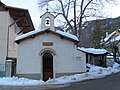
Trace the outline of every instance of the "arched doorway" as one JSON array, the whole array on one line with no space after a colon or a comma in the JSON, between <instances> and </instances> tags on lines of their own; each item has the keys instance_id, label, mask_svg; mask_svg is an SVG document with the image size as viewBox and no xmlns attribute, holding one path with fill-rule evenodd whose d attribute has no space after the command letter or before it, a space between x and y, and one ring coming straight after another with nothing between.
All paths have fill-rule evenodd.
<instances>
[{"instance_id":1,"label":"arched doorway","mask_svg":"<svg viewBox=\"0 0 120 90\"><path fill-rule=\"evenodd\" d=\"M53 57L51 53L47 52L45 53L44 53L42 58L43 60L43 80L46 81L50 78L53 78Z\"/></svg>"}]
</instances>

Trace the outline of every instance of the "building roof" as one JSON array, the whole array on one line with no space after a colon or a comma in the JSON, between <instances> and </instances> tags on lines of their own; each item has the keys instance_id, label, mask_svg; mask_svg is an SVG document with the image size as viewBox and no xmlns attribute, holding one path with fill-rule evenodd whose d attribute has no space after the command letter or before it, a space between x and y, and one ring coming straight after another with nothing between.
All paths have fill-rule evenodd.
<instances>
[{"instance_id":1,"label":"building roof","mask_svg":"<svg viewBox=\"0 0 120 90\"><path fill-rule=\"evenodd\" d=\"M111 42L115 42L120 41L120 29L119 29L115 31L114 31L107 36L103 39L103 44L109 44Z\"/></svg>"},{"instance_id":2,"label":"building roof","mask_svg":"<svg viewBox=\"0 0 120 90\"><path fill-rule=\"evenodd\" d=\"M70 40L76 43L80 42L79 41L79 40L76 36L65 32L59 31L53 31L49 29L45 29L47 30L41 30L43 31L38 30L32 31L17 37L16 37L15 41L17 42L21 42L21 41L29 38L34 37L38 35L40 35L46 33L51 33L61 37L62 38L66 38L64 39Z\"/></svg>"},{"instance_id":3,"label":"building roof","mask_svg":"<svg viewBox=\"0 0 120 90\"><path fill-rule=\"evenodd\" d=\"M40 16L40 18L46 14L48 13L49 14L55 18L55 16L49 12L45 12L44 14Z\"/></svg>"},{"instance_id":4,"label":"building roof","mask_svg":"<svg viewBox=\"0 0 120 90\"><path fill-rule=\"evenodd\" d=\"M4 4L1 2L0 3L0 11L9 11L11 19L12 17L14 21L19 20L17 19L21 19L16 23L18 26L22 31L20 32L26 33L30 31L33 31L35 29L33 24L31 18L27 9L20 8L8 6Z\"/></svg>"},{"instance_id":5,"label":"building roof","mask_svg":"<svg viewBox=\"0 0 120 90\"><path fill-rule=\"evenodd\" d=\"M107 50L103 49L99 49L91 48L87 48L81 47L83 48L78 47L78 51L79 50L85 53L96 55L107 54Z\"/></svg>"}]
</instances>

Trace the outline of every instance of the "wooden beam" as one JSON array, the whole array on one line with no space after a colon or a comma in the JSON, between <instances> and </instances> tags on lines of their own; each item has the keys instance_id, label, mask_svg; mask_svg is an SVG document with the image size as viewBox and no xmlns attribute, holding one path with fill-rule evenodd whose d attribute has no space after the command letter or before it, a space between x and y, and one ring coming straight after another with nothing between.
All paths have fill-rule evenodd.
<instances>
[{"instance_id":1,"label":"wooden beam","mask_svg":"<svg viewBox=\"0 0 120 90\"><path fill-rule=\"evenodd\" d=\"M18 35L22 32L27 28L29 27L27 27L23 28L20 32L18 32L17 36Z\"/></svg>"},{"instance_id":2,"label":"wooden beam","mask_svg":"<svg viewBox=\"0 0 120 90\"><path fill-rule=\"evenodd\" d=\"M19 18L16 20L11 24L8 26L10 27L21 20L22 19L24 18L22 17L20 18Z\"/></svg>"},{"instance_id":3,"label":"wooden beam","mask_svg":"<svg viewBox=\"0 0 120 90\"><path fill-rule=\"evenodd\" d=\"M17 16L15 15L12 16L13 19L17 19L23 17L21 18L25 18L25 16L23 15L19 16L18 14Z\"/></svg>"},{"instance_id":4,"label":"wooden beam","mask_svg":"<svg viewBox=\"0 0 120 90\"><path fill-rule=\"evenodd\" d=\"M25 26L27 25L20 25L17 27L31 27L29 25Z\"/></svg>"}]
</instances>

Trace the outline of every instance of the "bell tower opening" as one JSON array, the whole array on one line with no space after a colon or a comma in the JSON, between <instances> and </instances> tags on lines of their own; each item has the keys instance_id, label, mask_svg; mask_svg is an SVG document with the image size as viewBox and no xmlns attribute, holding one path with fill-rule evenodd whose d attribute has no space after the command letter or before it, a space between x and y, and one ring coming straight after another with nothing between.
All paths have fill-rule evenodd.
<instances>
[{"instance_id":1,"label":"bell tower opening","mask_svg":"<svg viewBox=\"0 0 120 90\"><path fill-rule=\"evenodd\" d=\"M50 26L50 18L48 16L45 20L45 24L46 26Z\"/></svg>"}]
</instances>

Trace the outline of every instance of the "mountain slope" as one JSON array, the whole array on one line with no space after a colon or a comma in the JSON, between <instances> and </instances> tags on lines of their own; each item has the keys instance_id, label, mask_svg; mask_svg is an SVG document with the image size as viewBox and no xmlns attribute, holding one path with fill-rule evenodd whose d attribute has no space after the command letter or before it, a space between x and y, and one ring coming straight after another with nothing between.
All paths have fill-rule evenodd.
<instances>
[{"instance_id":1,"label":"mountain slope","mask_svg":"<svg viewBox=\"0 0 120 90\"><path fill-rule=\"evenodd\" d=\"M88 21L83 24L82 37L83 38L81 38L83 42L82 43L81 45L85 47L95 47L95 43L93 37L93 33L95 29L96 25L96 20L92 20L94 21ZM107 32L110 33L114 31L115 30L119 29L120 27L120 17L116 17L118 18L110 18L99 20L100 25L101 29L104 34L103 37L105 37L105 33Z\"/></svg>"}]
</instances>

